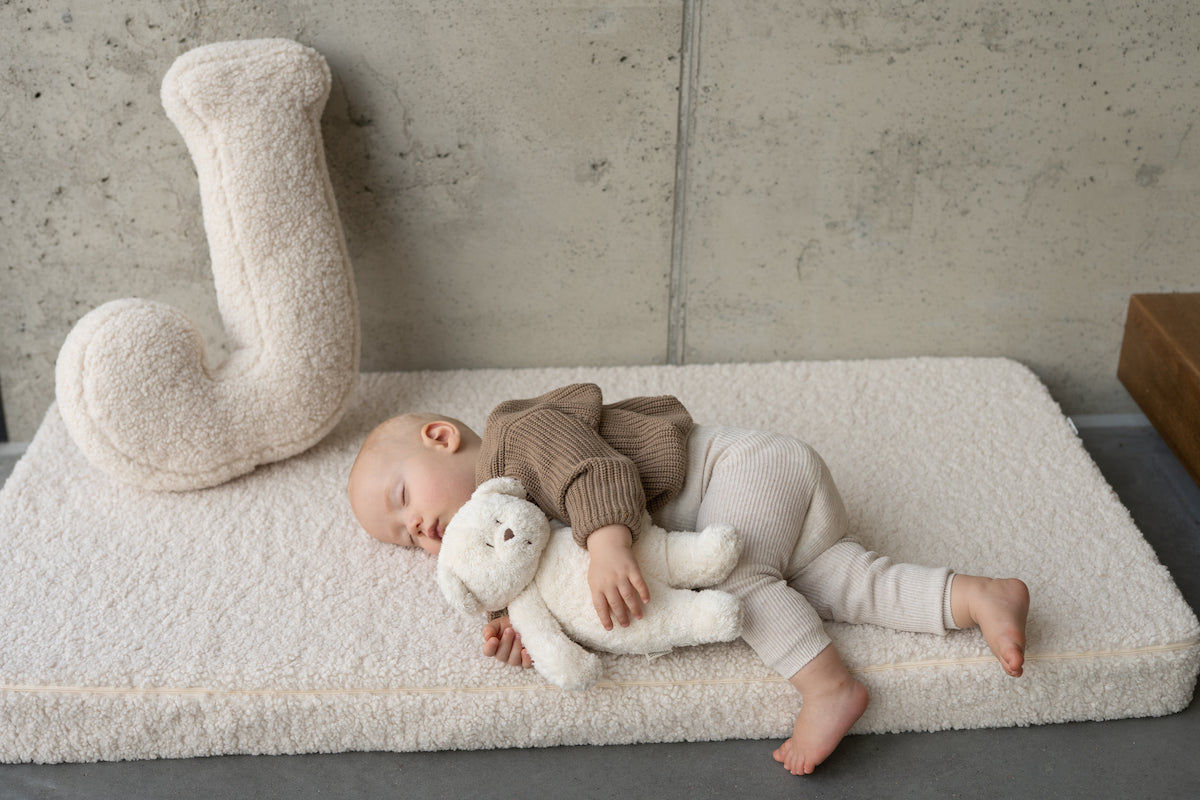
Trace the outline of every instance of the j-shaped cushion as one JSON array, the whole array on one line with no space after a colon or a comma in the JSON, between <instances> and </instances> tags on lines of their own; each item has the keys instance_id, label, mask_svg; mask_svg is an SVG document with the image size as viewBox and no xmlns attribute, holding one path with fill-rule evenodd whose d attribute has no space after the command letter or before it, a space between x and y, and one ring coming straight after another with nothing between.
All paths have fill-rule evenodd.
<instances>
[{"instance_id":1,"label":"j-shaped cushion","mask_svg":"<svg viewBox=\"0 0 1200 800\"><path fill-rule=\"evenodd\" d=\"M325 162L318 122L330 89L330 73L322 55L293 41L273 39L220 43L197 48L179 57L163 79L162 98L167 114L181 132L196 166L218 302L232 353L218 367L207 364L202 336L185 314L160 303L132 298L110 302L88 313L67 336L56 365L57 408L76 443L91 462L124 483L155 490L189 490L212 486L308 449L336 426L351 399L359 363L359 331L355 286Z\"/></svg>"}]
</instances>

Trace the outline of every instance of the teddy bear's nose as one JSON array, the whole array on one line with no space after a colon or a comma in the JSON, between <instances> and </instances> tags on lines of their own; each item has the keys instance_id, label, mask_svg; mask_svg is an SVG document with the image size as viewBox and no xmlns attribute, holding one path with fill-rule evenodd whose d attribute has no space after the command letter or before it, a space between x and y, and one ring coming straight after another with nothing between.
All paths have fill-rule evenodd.
<instances>
[{"instance_id":1,"label":"teddy bear's nose","mask_svg":"<svg viewBox=\"0 0 1200 800\"><path fill-rule=\"evenodd\" d=\"M504 533L504 540L506 541L511 540L514 536L514 532L510 529L506 529Z\"/></svg>"}]
</instances>

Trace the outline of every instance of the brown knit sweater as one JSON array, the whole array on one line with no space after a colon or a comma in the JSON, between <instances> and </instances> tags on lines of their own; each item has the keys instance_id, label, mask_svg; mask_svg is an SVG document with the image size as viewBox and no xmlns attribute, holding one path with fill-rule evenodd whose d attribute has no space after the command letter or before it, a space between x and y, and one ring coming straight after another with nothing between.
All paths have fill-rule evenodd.
<instances>
[{"instance_id":1,"label":"brown knit sweater","mask_svg":"<svg viewBox=\"0 0 1200 800\"><path fill-rule=\"evenodd\" d=\"M671 396L641 397L604 405L599 387L593 384L576 384L557 389L539 397L502 403L488 416L475 478L477 483L499 476L519 478L534 501L548 514L571 525L575 539L583 547L590 532L609 524L624 524L638 537L644 510L653 512L677 496L686 476L687 440L694 422L679 400Z\"/></svg>"}]
</instances>

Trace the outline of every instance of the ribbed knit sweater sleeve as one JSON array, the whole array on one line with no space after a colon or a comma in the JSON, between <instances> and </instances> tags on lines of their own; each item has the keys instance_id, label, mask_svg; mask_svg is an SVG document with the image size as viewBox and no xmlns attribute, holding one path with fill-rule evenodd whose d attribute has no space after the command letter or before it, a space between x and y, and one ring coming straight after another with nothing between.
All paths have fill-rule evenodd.
<instances>
[{"instance_id":1,"label":"ribbed knit sweater sleeve","mask_svg":"<svg viewBox=\"0 0 1200 800\"><path fill-rule=\"evenodd\" d=\"M637 398L608 406L603 405L600 389L591 383L563 387L536 398L504 402L489 414L475 480L480 483L492 477L507 476L519 478L534 501L547 513L570 524L576 541L583 547L590 532L609 524L624 524L638 537L644 510L653 510L673 498L682 486L686 471L686 440L692 426L691 418L676 398Z\"/></svg>"}]
</instances>

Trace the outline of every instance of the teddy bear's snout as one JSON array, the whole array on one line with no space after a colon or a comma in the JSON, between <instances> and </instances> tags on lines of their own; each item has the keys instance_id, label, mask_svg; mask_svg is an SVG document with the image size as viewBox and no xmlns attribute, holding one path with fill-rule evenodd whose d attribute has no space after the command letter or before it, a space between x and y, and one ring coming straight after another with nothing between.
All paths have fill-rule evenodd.
<instances>
[{"instance_id":1,"label":"teddy bear's snout","mask_svg":"<svg viewBox=\"0 0 1200 800\"><path fill-rule=\"evenodd\" d=\"M507 528L504 532L503 538L506 542L514 538L514 534L511 528Z\"/></svg>"}]
</instances>

